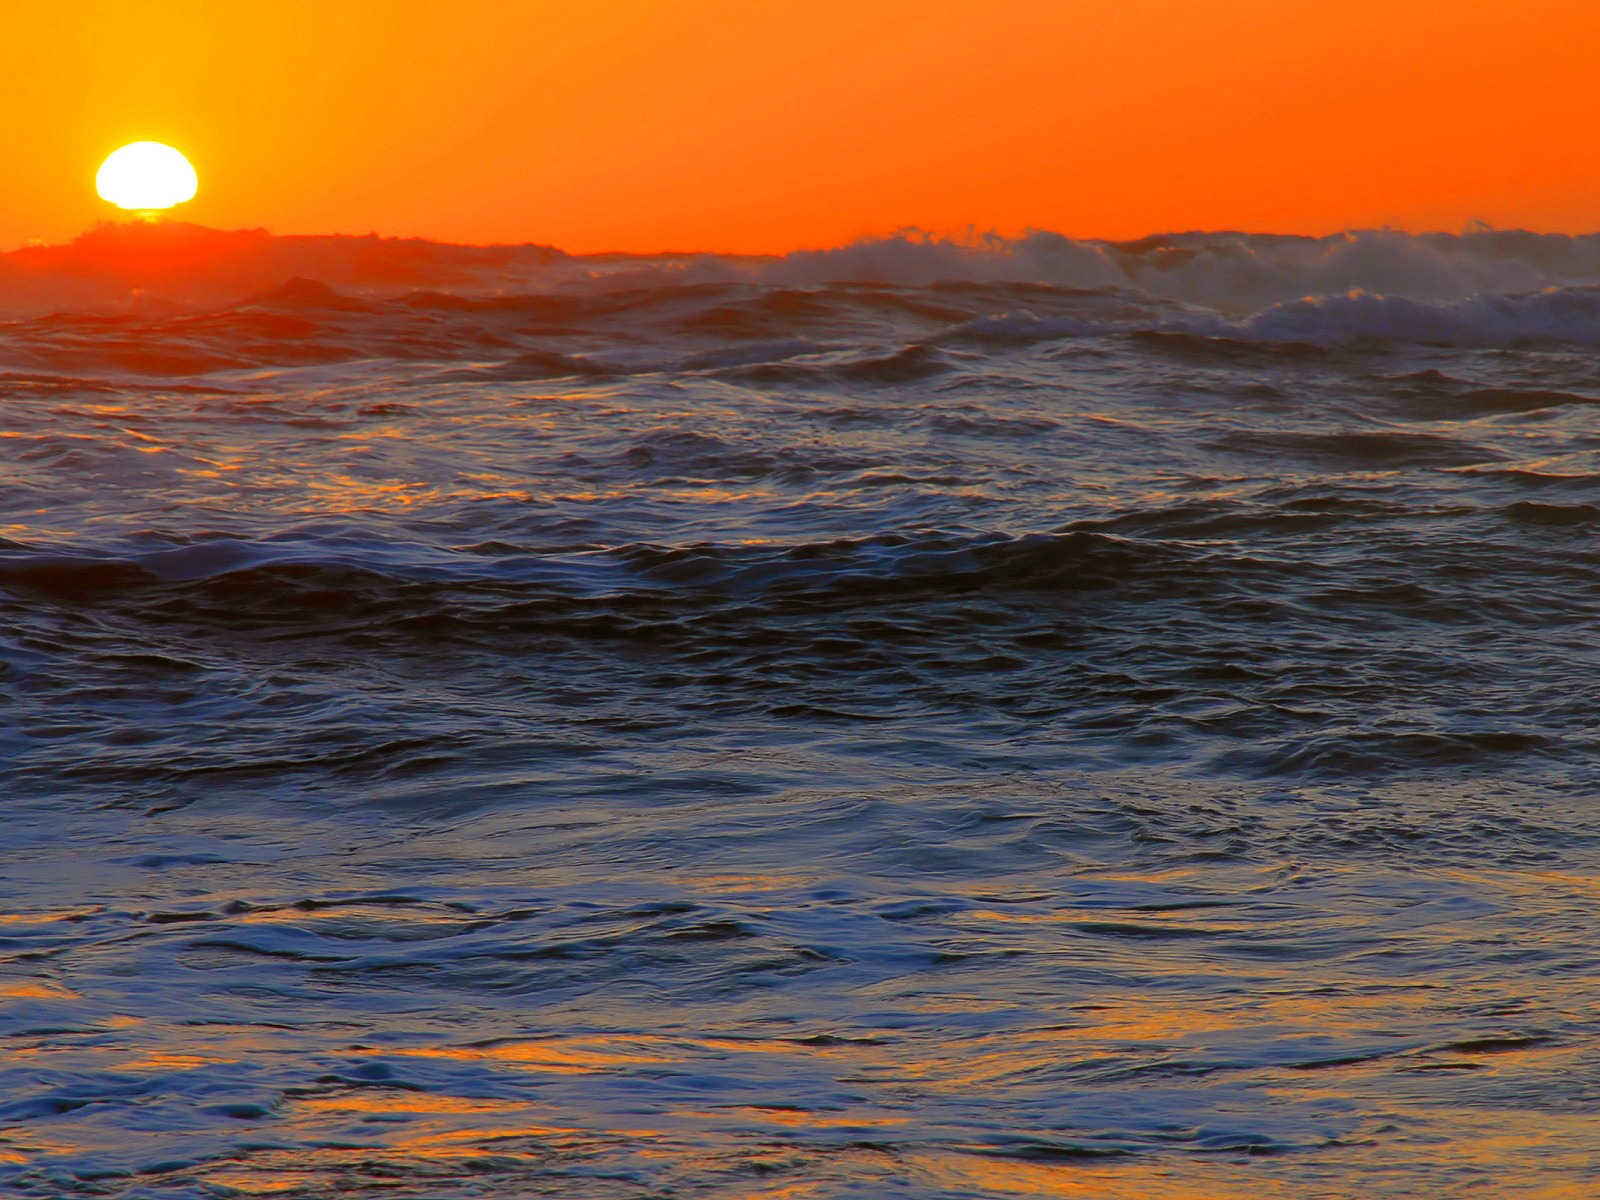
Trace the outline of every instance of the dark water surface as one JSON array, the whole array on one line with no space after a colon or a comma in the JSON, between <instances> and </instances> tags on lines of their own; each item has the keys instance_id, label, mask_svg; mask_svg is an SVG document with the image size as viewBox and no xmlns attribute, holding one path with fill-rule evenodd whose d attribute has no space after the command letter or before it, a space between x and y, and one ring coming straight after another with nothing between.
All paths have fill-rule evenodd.
<instances>
[{"instance_id":1,"label":"dark water surface","mask_svg":"<svg viewBox=\"0 0 1600 1200\"><path fill-rule=\"evenodd\" d=\"M901 241L775 263L569 264L521 289L336 290L302 280L244 304L24 317L0 327L0 753L6 762L0 929L0 1193L40 1196L826 1197L1573 1197L1600 1187L1599 432L1600 258L1587 241L1199 241L1097 250L1057 239L976 253Z\"/></svg>"}]
</instances>

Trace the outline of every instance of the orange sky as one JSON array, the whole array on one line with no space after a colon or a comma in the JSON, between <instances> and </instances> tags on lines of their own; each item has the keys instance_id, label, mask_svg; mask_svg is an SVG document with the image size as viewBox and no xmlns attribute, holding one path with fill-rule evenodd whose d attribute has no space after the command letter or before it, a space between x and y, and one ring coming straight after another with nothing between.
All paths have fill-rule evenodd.
<instances>
[{"instance_id":1,"label":"orange sky","mask_svg":"<svg viewBox=\"0 0 1600 1200\"><path fill-rule=\"evenodd\" d=\"M690 249L765 251L833 244L911 224L932 230L1048 228L1078 236L1129 237L1170 229L1221 228L1320 233L1350 226L1459 229L1467 221L1573 231L1600 229L1600 2L1579 0L4 0L0 87L9 119L0 132L0 247L65 239L116 213L93 195L93 174L104 154L129 140L165 140L188 153L201 174L201 195L181 212L201 224L292 233L371 232L465 241L540 241L575 251Z\"/></svg>"}]
</instances>

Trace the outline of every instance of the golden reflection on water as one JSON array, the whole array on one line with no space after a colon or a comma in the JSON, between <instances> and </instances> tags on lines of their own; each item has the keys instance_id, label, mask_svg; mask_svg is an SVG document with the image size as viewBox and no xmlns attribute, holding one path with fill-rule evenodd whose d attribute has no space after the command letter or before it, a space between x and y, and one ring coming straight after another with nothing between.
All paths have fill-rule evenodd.
<instances>
[{"instance_id":1,"label":"golden reflection on water","mask_svg":"<svg viewBox=\"0 0 1600 1200\"><path fill-rule=\"evenodd\" d=\"M374 1092L369 1089L359 1091L300 1097L294 1101L295 1108L315 1112L366 1113L407 1113L428 1114L451 1113L494 1113L505 1114L523 1112L527 1107L525 1103L450 1096L431 1092Z\"/></svg>"},{"instance_id":2,"label":"golden reflection on water","mask_svg":"<svg viewBox=\"0 0 1600 1200\"><path fill-rule=\"evenodd\" d=\"M442 503L449 494L429 483L405 481L393 483L384 483L345 474L329 474L305 480L303 485L317 502L318 510L330 512L362 512L379 511L389 508L410 508L422 503Z\"/></svg>"},{"instance_id":3,"label":"golden reflection on water","mask_svg":"<svg viewBox=\"0 0 1600 1200\"><path fill-rule=\"evenodd\" d=\"M8 913L0 912L0 924L44 924L80 920L93 915L92 911L87 912L81 909L66 909L64 910L45 910Z\"/></svg>"},{"instance_id":4,"label":"golden reflection on water","mask_svg":"<svg viewBox=\"0 0 1600 1200\"><path fill-rule=\"evenodd\" d=\"M665 1039L628 1039L631 1045L641 1041L660 1048L659 1052L606 1048L612 1044L607 1038L550 1038L511 1041L463 1046L437 1045L397 1049L396 1053L418 1056L450 1058L465 1061L491 1061L507 1065L557 1073L588 1073L625 1065L658 1064L680 1061L685 1055L672 1049L675 1044Z\"/></svg>"},{"instance_id":5,"label":"golden reflection on water","mask_svg":"<svg viewBox=\"0 0 1600 1200\"><path fill-rule=\"evenodd\" d=\"M822 1194L830 1185L820 1182L809 1182L805 1183L790 1184L743 1193L738 1200L809 1200Z\"/></svg>"},{"instance_id":6,"label":"golden reflection on water","mask_svg":"<svg viewBox=\"0 0 1600 1200\"><path fill-rule=\"evenodd\" d=\"M1126 1160L1113 1165L1055 1164L941 1150L900 1153L863 1147L821 1153L794 1146L698 1143L665 1140L626 1149L629 1160L655 1164L665 1186L649 1194L675 1192L668 1180L714 1173L726 1180L715 1194L723 1200L798 1200L837 1193L839 1181L849 1179L857 1188L874 1180L895 1181L955 1195L1075 1200L1302 1200L1307 1194L1275 1179L1259 1167L1201 1160ZM419 1136L387 1149L376 1161L371 1151L319 1150L309 1163L305 1156L266 1152L246 1164L223 1164L204 1173L205 1183L259 1196L312 1189L345 1171L375 1170L371 1182L396 1187L409 1172L426 1180L455 1165L494 1153L505 1169L534 1175L556 1153L563 1163L588 1160L605 1149L595 1142L565 1140L538 1147L506 1139L469 1140L463 1133ZM739 1175L769 1175L739 1182Z\"/></svg>"},{"instance_id":7,"label":"golden reflection on water","mask_svg":"<svg viewBox=\"0 0 1600 1200\"><path fill-rule=\"evenodd\" d=\"M42 980L19 980L15 981L0 981L0 997L15 999L81 999L80 994L53 982Z\"/></svg>"},{"instance_id":8,"label":"golden reflection on water","mask_svg":"<svg viewBox=\"0 0 1600 1200\"><path fill-rule=\"evenodd\" d=\"M1415 1196L1418 1162L1440 1162L1431 1130L1450 1129L1451 1158L1435 1196L1474 1194L1465 1179L1473 1173L1494 1200L1586 1200L1595 1190L1571 1182L1594 1168L1600 1115L1521 1106L1517 1100L1542 1080L1582 1077L1588 1049L1570 1042L1508 1042L1504 1049L1475 1050L1452 1042L1463 1026L1439 986L1401 980L1321 977L1313 990L1294 961L1249 963L1249 986L1201 1004L1183 982L1188 966L1151 959L1149 973L1171 980L1171 988L1094 992L1094 1004L1053 1006L1048 1023L944 1035L852 1024L845 1040L811 1040L824 1026L795 1028L791 1037L683 1036L637 1031L386 1048L386 1054L491 1064L537 1075L625 1074L641 1067L729 1068L763 1059L751 1072L781 1081L785 1055L819 1064L833 1077L904 1089L887 1102L843 1109L789 1107L780 1082L772 1104L715 1105L673 1113L675 1134L615 1116L565 1111L527 1100L339 1086L287 1099L264 1130L287 1141L312 1143L359 1135L367 1150L304 1149L287 1156L265 1151L203 1172L206 1182L264 1196L313 1189L336 1171L376 1163L400 1173L464 1169L462 1161L490 1154L534 1178L552 1153L658 1161L665 1173L727 1170L757 1143L794 1161L781 1175L718 1191L727 1200L798 1200L827 1193L844 1170L892 1177L951 1194L1147 1200L1304 1200L1308 1197ZM853 1128L904 1137L943 1096L978 1097L1012 1079L1116 1060L1155 1062L1175 1052L1224 1057L1242 1039L1352 1037L1371 1045L1375 1057L1307 1070L1262 1064L1246 1080L1264 1105L1316 1102L1381 1115L1387 1124L1333 1145L1244 1162L1238 1154L1195 1155L1178 1146L1111 1161L1049 1162L961 1151L936 1131L923 1146L867 1154L839 1144ZM119 1045L14 1046L9 1055L74 1054L77 1067L174 1073L273 1055L280 1039L300 1036L247 1025L191 1027L113 1016L88 1021L93 1030L134 1029ZM1600 880L1559 872L1493 870L1455 873L1476 895L1496 895L1522 920L1600 901ZM1107 918L1106 912L1074 906L1040 911L1035 900L993 897L950 918L975 927L1033 929ZM432 925L430 914L351 905L317 913L295 908L254 910L236 920ZM969 1014L1008 1006L946 985L935 992L897 995L899 1009ZM795 886L793 877L731 874L695 880L707 893L780 893ZM81 1001L82 995L42 975L0 984L0 998ZM21 1142L0 1135L0 1163L34 1162L84 1151L82 1145ZM1298 1191L1278 1182L1278 1166L1302 1180L1320 1170L1329 1180L1362 1180L1361 1190ZM1139 923L1200 923L1218 910L1201 908L1135 913ZM0 924L37 923L78 914L0 914ZM56 1136L95 1136L92 1127L63 1123ZM905 986L901 980L862 989L862 995ZM329 1029L330 1050L353 1033ZM1186 941L1159 951L1189 954Z\"/></svg>"},{"instance_id":9,"label":"golden reflection on water","mask_svg":"<svg viewBox=\"0 0 1600 1200\"><path fill-rule=\"evenodd\" d=\"M730 1115L751 1114L752 1119L766 1125L802 1129L822 1129L885 1128L909 1125L913 1119L908 1117L836 1115L808 1110L778 1108L756 1105L730 1105L715 1111L685 1111L678 1115L687 1118L724 1123Z\"/></svg>"},{"instance_id":10,"label":"golden reflection on water","mask_svg":"<svg viewBox=\"0 0 1600 1200\"><path fill-rule=\"evenodd\" d=\"M129 1059L122 1064L124 1070L173 1071L190 1070L212 1065L237 1061L231 1058L179 1053L162 1053L158 1052Z\"/></svg>"},{"instance_id":11,"label":"golden reflection on water","mask_svg":"<svg viewBox=\"0 0 1600 1200\"><path fill-rule=\"evenodd\" d=\"M969 1154L935 1153L914 1155L907 1164L912 1178L921 1185L956 1194L1097 1200L1265 1200L1280 1197L1301 1200L1306 1194L1252 1171L1197 1162L1153 1164L1136 1160L1113 1167L1092 1167L1074 1163L1051 1164Z\"/></svg>"},{"instance_id":12,"label":"golden reflection on water","mask_svg":"<svg viewBox=\"0 0 1600 1200\"><path fill-rule=\"evenodd\" d=\"M13 1129L0 1129L0 1163L18 1163L29 1165L47 1161L53 1157L63 1156L77 1152L80 1148L76 1143L64 1138L49 1136L31 1128L24 1132Z\"/></svg>"},{"instance_id":13,"label":"golden reflection on water","mask_svg":"<svg viewBox=\"0 0 1600 1200\"><path fill-rule=\"evenodd\" d=\"M533 1124L512 1129L487 1130L474 1128L454 1128L439 1122L420 1121L402 1128L402 1132L386 1140L384 1154L401 1160L448 1161L478 1157L494 1150L496 1146L516 1142L520 1145L527 1138L556 1138L571 1136L574 1132L557 1127ZM649 1131L629 1132L629 1137L647 1138L653 1135Z\"/></svg>"},{"instance_id":14,"label":"golden reflection on water","mask_svg":"<svg viewBox=\"0 0 1600 1200\"><path fill-rule=\"evenodd\" d=\"M264 1168L238 1167L208 1173L206 1177L208 1182L217 1187L233 1190L248 1195L269 1196L314 1185L317 1176L310 1172L303 1172L297 1175L281 1174Z\"/></svg>"},{"instance_id":15,"label":"golden reflection on water","mask_svg":"<svg viewBox=\"0 0 1600 1200\"><path fill-rule=\"evenodd\" d=\"M688 499L702 503L734 503L769 498L773 493L768 490L747 489L738 491L687 480L680 486L661 486L656 489L658 495L673 499ZM762 539L738 539L739 544L766 544Z\"/></svg>"}]
</instances>

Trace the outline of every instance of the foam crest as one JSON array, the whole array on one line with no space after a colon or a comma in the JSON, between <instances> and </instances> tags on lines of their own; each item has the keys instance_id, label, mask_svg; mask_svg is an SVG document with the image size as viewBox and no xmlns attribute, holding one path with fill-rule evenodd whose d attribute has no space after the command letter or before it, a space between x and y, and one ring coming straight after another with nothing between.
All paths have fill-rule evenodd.
<instances>
[{"instance_id":1,"label":"foam crest","mask_svg":"<svg viewBox=\"0 0 1600 1200\"><path fill-rule=\"evenodd\" d=\"M1104 243L1077 241L1050 233L1033 233L1013 240L990 233L960 241L907 230L887 237L866 239L840 248L796 251L760 267L756 274L763 282L804 285L844 282L876 283L920 287L949 282L1041 282L1073 288L1125 287L1130 281L1111 246Z\"/></svg>"},{"instance_id":2,"label":"foam crest","mask_svg":"<svg viewBox=\"0 0 1600 1200\"><path fill-rule=\"evenodd\" d=\"M1275 306L1241 323L1200 322L1192 330L1258 340L1333 345L1372 341L1487 349L1546 341L1600 346L1600 287L1550 288L1523 295L1485 295L1444 303L1358 292L1338 296L1314 297Z\"/></svg>"},{"instance_id":3,"label":"foam crest","mask_svg":"<svg viewBox=\"0 0 1600 1200\"><path fill-rule=\"evenodd\" d=\"M796 284L848 282L920 286L954 282L1029 282L1084 289L1119 288L1239 316L1310 296L1337 296L1357 291L1422 300L1458 300L1477 295L1535 291L1548 287L1600 283L1600 237L1491 232L1417 235L1382 230L1349 232L1321 238L1225 233L1166 234L1129 243L1081 241L1042 231L1011 239L988 235L958 241L911 231L831 250L798 252L758 267L762 281Z\"/></svg>"}]
</instances>

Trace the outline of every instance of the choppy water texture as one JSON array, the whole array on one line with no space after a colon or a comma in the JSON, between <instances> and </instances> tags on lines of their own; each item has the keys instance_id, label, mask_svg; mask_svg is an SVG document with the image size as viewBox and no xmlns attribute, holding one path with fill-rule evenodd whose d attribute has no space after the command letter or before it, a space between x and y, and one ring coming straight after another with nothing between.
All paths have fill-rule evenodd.
<instances>
[{"instance_id":1,"label":"choppy water texture","mask_svg":"<svg viewBox=\"0 0 1600 1200\"><path fill-rule=\"evenodd\" d=\"M0 1191L21 1196L806 1197L1560 1197L1590 1195L1600 1172L1600 832L1597 821L1600 250L1593 240L1485 233L1460 239L1183 237L1117 247L1038 237L964 247L905 238L781 260L577 260L549 252L255 239L256 270L311 252L321 272L233 304L148 288L130 304L117 272L13 258L0 348L5 864L0 890ZM23 311L66 287L75 311Z\"/></svg>"}]
</instances>

